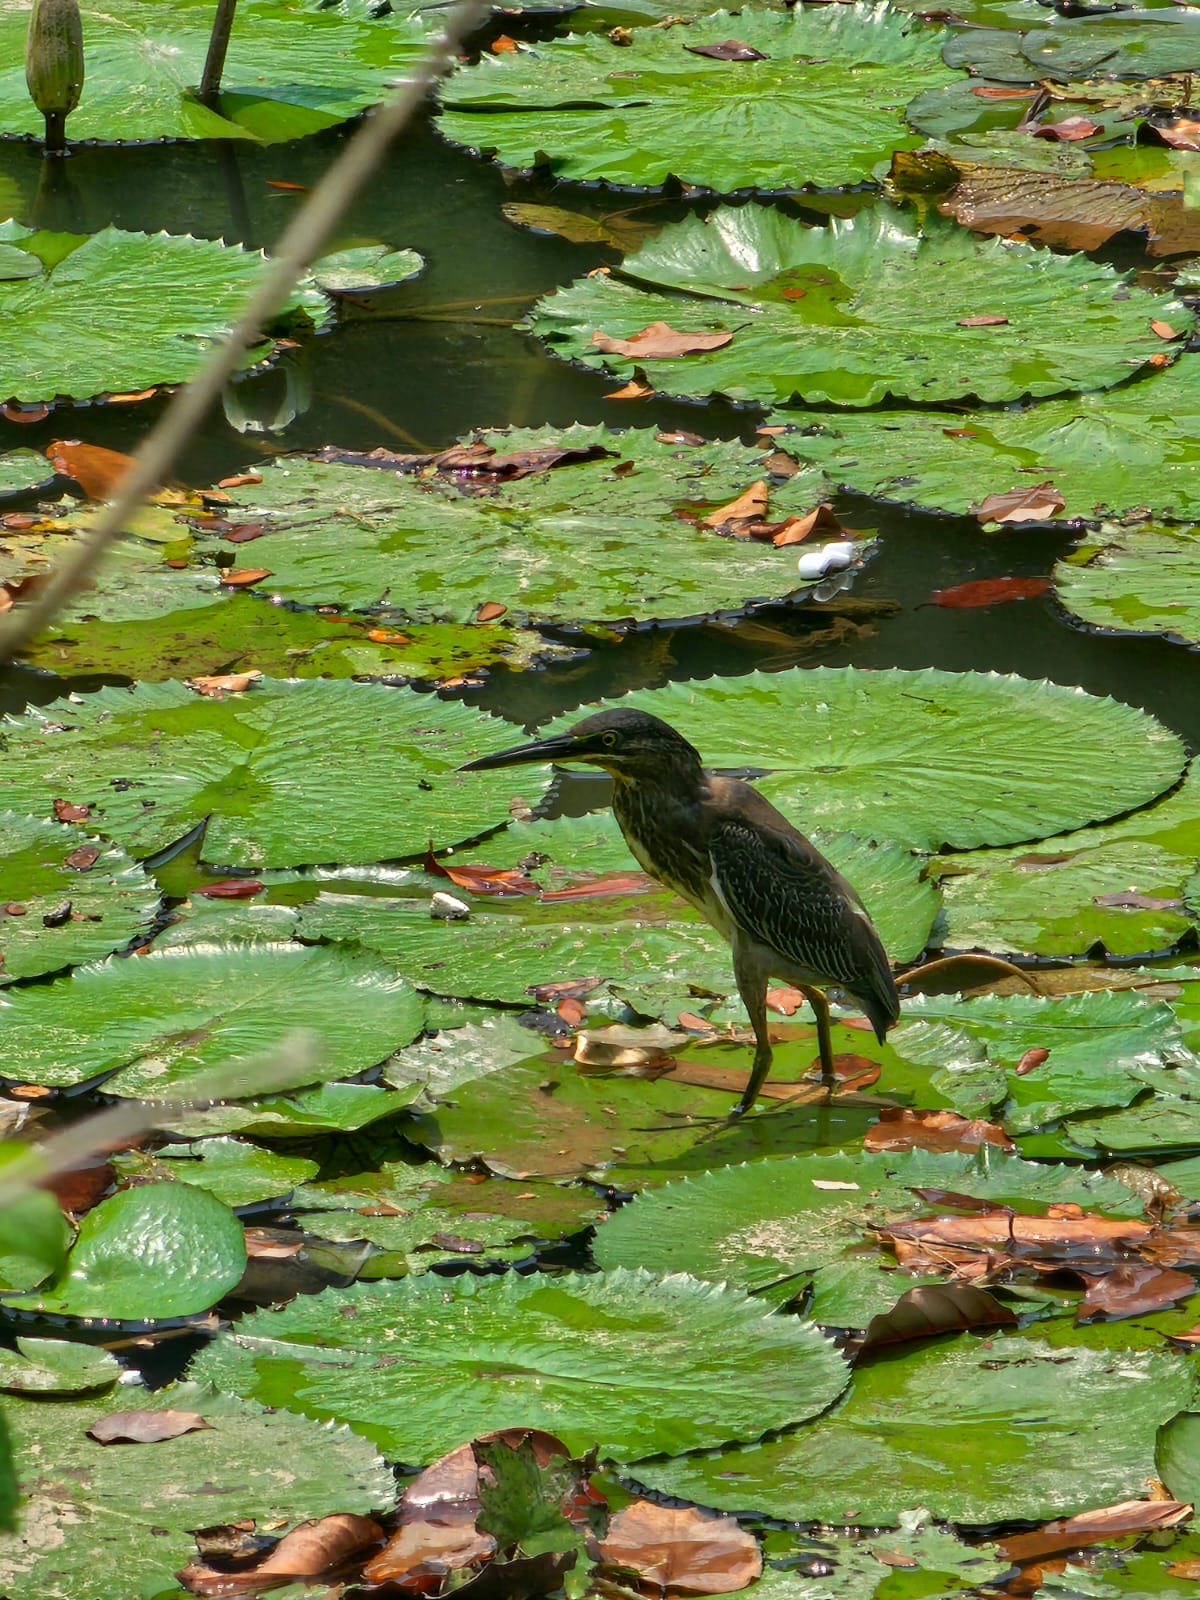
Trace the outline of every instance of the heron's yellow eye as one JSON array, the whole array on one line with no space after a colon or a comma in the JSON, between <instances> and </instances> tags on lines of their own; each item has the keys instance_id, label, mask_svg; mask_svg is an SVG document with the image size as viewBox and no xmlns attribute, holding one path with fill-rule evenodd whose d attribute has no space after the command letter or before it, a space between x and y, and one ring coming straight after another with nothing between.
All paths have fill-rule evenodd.
<instances>
[{"instance_id":1,"label":"heron's yellow eye","mask_svg":"<svg viewBox=\"0 0 1200 1600\"><path fill-rule=\"evenodd\" d=\"M603 734L602 738L602 742L605 748L610 749L615 748L618 742L618 738L615 732L610 731Z\"/></svg>"}]
</instances>

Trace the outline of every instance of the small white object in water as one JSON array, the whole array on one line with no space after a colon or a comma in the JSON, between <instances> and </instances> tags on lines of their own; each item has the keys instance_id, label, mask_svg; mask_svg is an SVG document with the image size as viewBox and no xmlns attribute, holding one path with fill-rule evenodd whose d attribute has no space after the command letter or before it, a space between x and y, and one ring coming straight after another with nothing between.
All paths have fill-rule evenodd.
<instances>
[{"instance_id":1,"label":"small white object in water","mask_svg":"<svg viewBox=\"0 0 1200 1600\"><path fill-rule=\"evenodd\" d=\"M471 914L470 908L465 902L450 894L440 891L433 893L430 903L430 914L432 918L440 920L468 920Z\"/></svg>"},{"instance_id":2,"label":"small white object in water","mask_svg":"<svg viewBox=\"0 0 1200 1600\"><path fill-rule=\"evenodd\" d=\"M857 546L851 541L834 541L814 550L802 552L798 560L798 573L805 578L818 578L833 569L849 566L854 559Z\"/></svg>"}]
</instances>

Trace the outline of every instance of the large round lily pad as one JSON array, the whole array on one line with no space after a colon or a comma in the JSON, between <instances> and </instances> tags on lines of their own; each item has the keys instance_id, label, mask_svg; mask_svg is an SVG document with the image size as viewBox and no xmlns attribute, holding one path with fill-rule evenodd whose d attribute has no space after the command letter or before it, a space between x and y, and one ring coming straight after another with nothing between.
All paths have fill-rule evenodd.
<instances>
[{"instance_id":1,"label":"large round lily pad","mask_svg":"<svg viewBox=\"0 0 1200 1600\"><path fill-rule=\"evenodd\" d=\"M824 824L934 850L947 843L963 848L1031 839L1142 806L1175 783L1184 765L1182 742L1146 712L1045 681L931 669L871 671L820 668L671 685L633 694L611 703L638 707L663 717L694 743L710 768L767 769L757 786L801 827ZM577 714L549 725L555 732L579 719Z\"/></svg>"},{"instance_id":2,"label":"large round lily pad","mask_svg":"<svg viewBox=\"0 0 1200 1600\"><path fill-rule=\"evenodd\" d=\"M1104 541L1084 560L1059 561L1055 569L1055 590L1063 605L1083 622L1103 629L1164 635L1189 644L1200 644L1200 542L1193 527L1174 529L1145 525L1102 529L1097 539Z\"/></svg>"},{"instance_id":3,"label":"large round lily pad","mask_svg":"<svg viewBox=\"0 0 1200 1600\"><path fill-rule=\"evenodd\" d=\"M396 1460L414 1462L435 1457L476 1434L503 1427L543 1428L560 1436L575 1453L597 1445L606 1453L633 1457L709 1446L812 1417L843 1390L849 1373L840 1356L811 1323L771 1315L744 1294L678 1275L660 1279L642 1271L556 1277L419 1278L381 1287L362 1285L295 1302L282 1310L252 1314L196 1358L192 1374L227 1391L309 1415L346 1422Z\"/></svg>"},{"instance_id":4,"label":"large round lily pad","mask_svg":"<svg viewBox=\"0 0 1200 1600\"><path fill-rule=\"evenodd\" d=\"M831 187L867 181L877 163L914 142L903 123L903 101L952 79L939 58L940 37L886 6L848 6L719 12L682 27L640 29L624 44L599 35L576 36L489 58L458 71L444 87L440 131L453 142L496 152L505 166L527 168L548 161L559 177L633 186L662 185L669 177L724 193L751 189L796 190L806 186ZM755 53L748 59L721 59L701 52L732 37Z\"/></svg>"},{"instance_id":5,"label":"large round lily pad","mask_svg":"<svg viewBox=\"0 0 1200 1600\"><path fill-rule=\"evenodd\" d=\"M192 1529L250 1517L273 1529L335 1512L366 1513L391 1507L396 1493L393 1476L368 1443L346 1429L329 1427L189 1384L175 1384L151 1393L123 1388L81 1399L5 1397L4 1406L26 1495L19 1532L0 1536L0 1581L11 1600L148 1600L177 1590L174 1573L196 1555ZM199 1412L207 1426L156 1443L101 1445L86 1430L108 1414L129 1408Z\"/></svg>"},{"instance_id":6,"label":"large round lily pad","mask_svg":"<svg viewBox=\"0 0 1200 1600\"><path fill-rule=\"evenodd\" d=\"M851 1395L834 1414L767 1444L637 1468L638 1479L655 1489L715 1507L756 1512L789 1520L870 1523L894 1522L901 1510L919 1503L939 1518L972 1523L1059 1517L1143 1494L1147 1477L1153 1477L1157 1428L1190 1402L1191 1378L1186 1359L1169 1354L1061 1348L1032 1337L962 1337L919 1345L857 1370Z\"/></svg>"},{"instance_id":7,"label":"large round lily pad","mask_svg":"<svg viewBox=\"0 0 1200 1600\"><path fill-rule=\"evenodd\" d=\"M807 417L797 447L841 485L883 500L958 514L970 512L990 494L1050 481L1064 497L1067 517L1099 518L1141 508L1144 514L1189 521L1200 514L1200 356L1185 354L1168 370L1104 395L1078 395L1028 408L970 415L948 412L894 412L866 417L824 414Z\"/></svg>"},{"instance_id":8,"label":"large round lily pad","mask_svg":"<svg viewBox=\"0 0 1200 1600\"><path fill-rule=\"evenodd\" d=\"M6 990L0 998L0 1075L62 1088L117 1069L105 1085L106 1092L145 1098L170 1098L196 1073L238 1061L247 1062L276 1047L296 1028L310 1028L320 1041L318 1060L298 1063L296 1085L350 1076L372 1067L415 1037L422 1027L423 1004L409 985L378 959L356 947L310 948L297 945L233 944L167 950L124 960L117 958L81 968L49 984Z\"/></svg>"},{"instance_id":9,"label":"large round lily pad","mask_svg":"<svg viewBox=\"0 0 1200 1600\"><path fill-rule=\"evenodd\" d=\"M9 222L0 229L0 237L36 265L37 275L0 281L0 311L6 332L0 358L0 396L27 402L48 402L59 398L84 399L107 392L144 390L162 384L178 384L194 376L212 345L227 331L266 269L263 253L192 237L126 232L110 226L88 237L33 232ZM316 326L328 320L328 302L312 284L291 293L283 313L304 312ZM271 356L274 346L268 339L245 349L238 366L248 369ZM0 14L0 29L12 26L13 12ZM113 327L123 329L120 341L113 338Z\"/></svg>"},{"instance_id":10,"label":"large round lily pad","mask_svg":"<svg viewBox=\"0 0 1200 1600\"><path fill-rule=\"evenodd\" d=\"M0 858L3 862L3 900L0 904L0 983L35 976L108 954L148 927L160 901L156 885L123 851L87 836L86 830L51 821L0 811Z\"/></svg>"},{"instance_id":11,"label":"large round lily pad","mask_svg":"<svg viewBox=\"0 0 1200 1600\"><path fill-rule=\"evenodd\" d=\"M201 696L178 682L99 691L70 702L57 702L4 724L6 801L15 809L48 815L55 797L90 806L87 825L143 856L174 842L207 818L203 857L218 864L249 868L344 860L368 861L410 855L477 835L507 820L512 776L454 771L462 762L511 742L512 728L461 705L403 689L344 681L263 680L247 692L218 699ZM539 797L544 781L531 772L520 787L531 803Z\"/></svg>"},{"instance_id":12,"label":"large round lily pad","mask_svg":"<svg viewBox=\"0 0 1200 1600\"><path fill-rule=\"evenodd\" d=\"M1150 319L1190 325L1181 302L1133 287L1127 275L1090 261L995 239L982 240L953 223L930 217L921 225L902 212L878 207L820 229L754 204L667 226L622 263L622 276L587 276L539 301L528 325L554 352L625 377L642 369L657 389L692 397L716 395L766 406L807 402L864 407L894 397L931 403L972 397L991 402L1107 387L1125 380L1165 348ZM658 322L685 334L726 338L717 348L661 357L634 337Z\"/></svg>"},{"instance_id":13,"label":"large round lily pad","mask_svg":"<svg viewBox=\"0 0 1200 1600\"><path fill-rule=\"evenodd\" d=\"M463 454L527 457L532 469L509 476L483 458L474 472L453 467L417 474L293 457L261 469L262 482L235 489L229 517L262 526L252 556L288 600L359 607L380 605L421 621L475 622L482 607L503 607L511 616L554 621L680 618L743 607L752 600L785 601L801 587L794 549L759 540L726 537L704 522L770 476L762 450L727 441L679 443L646 429L617 433L602 426L485 432L463 442ZM828 495L823 474L802 469L770 486L761 521L775 524L809 511Z\"/></svg>"},{"instance_id":14,"label":"large round lily pad","mask_svg":"<svg viewBox=\"0 0 1200 1600\"><path fill-rule=\"evenodd\" d=\"M295 139L337 124L387 97L388 83L412 65L430 39L430 24L390 12L376 18L371 7L291 5L284 0L240 0L224 71L222 91L214 108L206 107L196 96L212 26L212 7L207 0L162 0L151 8L133 0L81 7L86 51L86 77L80 103L66 126L70 140L133 141L210 138L276 141ZM22 66L30 6L19 3L0 15L0 126L6 134L43 135L43 120L28 97Z\"/></svg>"}]
</instances>

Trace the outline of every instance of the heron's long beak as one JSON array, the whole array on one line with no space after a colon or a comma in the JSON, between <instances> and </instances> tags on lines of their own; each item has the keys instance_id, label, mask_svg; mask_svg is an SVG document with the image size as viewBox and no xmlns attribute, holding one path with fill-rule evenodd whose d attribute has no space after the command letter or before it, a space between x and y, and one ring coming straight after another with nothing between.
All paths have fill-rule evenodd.
<instances>
[{"instance_id":1,"label":"heron's long beak","mask_svg":"<svg viewBox=\"0 0 1200 1600\"><path fill-rule=\"evenodd\" d=\"M511 747L464 764L457 770L464 771L488 769L520 764L561 761L581 758L578 752L580 741L568 733Z\"/></svg>"}]
</instances>

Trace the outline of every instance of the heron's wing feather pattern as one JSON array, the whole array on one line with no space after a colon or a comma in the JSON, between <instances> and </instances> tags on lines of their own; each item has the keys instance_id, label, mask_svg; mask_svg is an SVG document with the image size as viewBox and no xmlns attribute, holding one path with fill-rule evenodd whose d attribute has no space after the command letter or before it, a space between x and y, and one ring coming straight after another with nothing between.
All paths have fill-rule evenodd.
<instances>
[{"instance_id":1,"label":"heron's wing feather pattern","mask_svg":"<svg viewBox=\"0 0 1200 1600\"><path fill-rule=\"evenodd\" d=\"M758 941L779 954L786 964L806 971L814 981L841 983L860 1000L878 1030L897 1018L898 1003L886 951L855 890L808 840L749 786L725 780L713 783L715 812L709 843L715 887L737 923Z\"/></svg>"}]
</instances>

